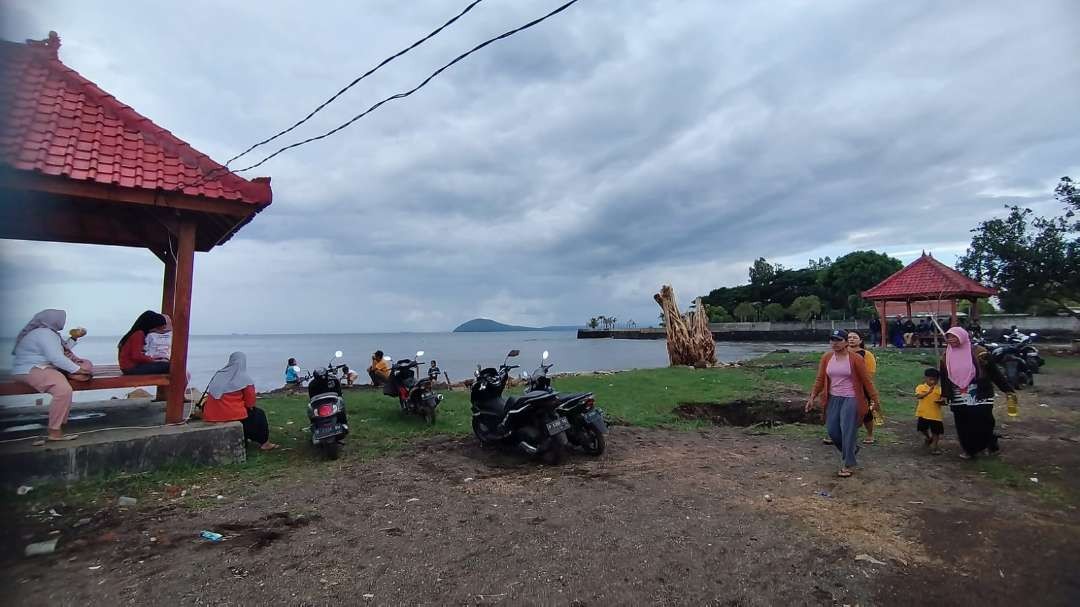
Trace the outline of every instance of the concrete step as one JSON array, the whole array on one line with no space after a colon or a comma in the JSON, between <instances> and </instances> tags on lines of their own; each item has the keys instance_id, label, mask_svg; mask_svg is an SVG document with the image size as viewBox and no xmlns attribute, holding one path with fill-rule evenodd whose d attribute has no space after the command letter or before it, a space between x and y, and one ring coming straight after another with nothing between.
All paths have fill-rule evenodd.
<instances>
[{"instance_id":1,"label":"concrete step","mask_svg":"<svg viewBox=\"0 0 1080 607\"><path fill-rule=\"evenodd\" d=\"M123 428L84 433L73 441L51 442L35 447L29 439L0 444L0 484L8 486L46 482L71 482L107 473L152 471L168 464L184 462L210 466L247 461L242 426L239 422L211 423L198 421L181 425L146 428Z\"/></svg>"}]
</instances>

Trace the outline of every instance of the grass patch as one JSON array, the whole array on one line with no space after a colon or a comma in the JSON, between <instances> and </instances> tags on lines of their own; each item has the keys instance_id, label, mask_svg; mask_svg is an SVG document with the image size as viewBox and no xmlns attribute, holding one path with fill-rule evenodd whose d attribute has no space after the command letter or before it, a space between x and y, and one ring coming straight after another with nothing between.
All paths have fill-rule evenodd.
<instances>
[{"instance_id":1,"label":"grass patch","mask_svg":"<svg viewBox=\"0 0 1080 607\"><path fill-rule=\"evenodd\" d=\"M989 458L983 457L974 462L975 467L981 475L997 483L1014 489L1033 494L1040 499L1052 505L1064 505L1070 502L1063 490L1043 477L1034 477L1039 479L1039 483L1031 482L1032 475L1026 473L1001 458Z\"/></svg>"},{"instance_id":2,"label":"grass patch","mask_svg":"<svg viewBox=\"0 0 1080 607\"><path fill-rule=\"evenodd\" d=\"M351 432L340 463L324 463L308 444L305 396L272 396L259 398L259 406L267 412L272 440L284 448L270 453L249 448L247 463L209 468L181 463L147 473L107 475L73 484L44 486L22 497L7 493L0 500L3 505L28 506L32 502L100 503L124 495L140 498L162 492L169 483L186 488L199 487L185 503L196 508L218 493L230 495L258 490L274 479L289 478L327 467L360 462L395 452L418 440L435 436L469 436L471 429L468 390L446 391L436 424L429 426L418 417L401 414L396 400L371 389L345 392ZM612 422L643 427L696 428L708 422L678 418L673 409L682 402L725 402L738 399L791 398L803 403L815 376L820 353L770 354L738 368L690 369L686 367L636 370L604 375L593 374L556 378L553 385L561 392L591 391ZM924 367L935 365L934 352L877 350L878 372L876 380L887 421L875 434L881 442L895 442L900 433L911 433L915 407L914 388L921 380ZM753 431L804 438L822 435L822 426L811 424L788 424L773 428L757 428ZM1048 369L1080 368L1080 358L1049 358ZM1021 486L1028 480L1018 473L1008 477ZM1005 469L987 469L987 475L1006 475ZM508 389L507 394L521 393L520 387Z\"/></svg>"}]
</instances>

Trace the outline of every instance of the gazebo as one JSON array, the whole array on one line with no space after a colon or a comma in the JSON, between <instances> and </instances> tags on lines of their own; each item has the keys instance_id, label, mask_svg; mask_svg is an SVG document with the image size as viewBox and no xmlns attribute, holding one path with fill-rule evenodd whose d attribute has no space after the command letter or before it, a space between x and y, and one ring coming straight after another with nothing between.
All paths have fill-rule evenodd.
<instances>
[{"instance_id":1,"label":"gazebo","mask_svg":"<svg viewBox=\"0 0 1080 607\"><path fill-rule=\"evenodd\" d=\"M224 243L272 201L270 178L243 179L227 170L62 63L59 58L60 39L54 31L45 40L20 43L0 41L0 238L147 248L164 263L161 312L172 315L174 329L170 371L167 376L122 376L112 368L84 384L74 383L76 390L154 385L165 388L167 422L181 421L186 383L194 255ZM139 311L117 302L117 314L134 317ZM9 383L0 393L21 393Z\"/></svg>"},{"instance_id":2,"label":"gazebo","mask_svg":"<svg viewBox=\"0 0 1080 607\"><path fill-rule=\"evenodd\" d=\"M873 301L882 321L881 334L882 344L887 343L887 321L886 310L890 302L906 303L907 318L912 317L912 301L950 301L949 313L953 324L957 322L957 300L967 300L971 302L971 316L973 321L978 319L978 299L991 297L998 293L995 289L988 288L935 259L931 255L924 252L918 259L861 294L864 299Z\"/></svg>"}]
</instances>

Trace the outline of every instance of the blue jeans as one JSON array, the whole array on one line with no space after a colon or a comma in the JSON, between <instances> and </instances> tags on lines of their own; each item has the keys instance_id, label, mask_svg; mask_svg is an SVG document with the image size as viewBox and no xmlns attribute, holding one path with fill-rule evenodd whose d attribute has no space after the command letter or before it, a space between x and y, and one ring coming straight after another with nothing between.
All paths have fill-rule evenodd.
<instances>
[{"instance_id":1,"label":"blue jeans","mask_svg":"<svg viewBox=\"0 0 1080 607\"><path fill-rule=\"evenodd\" d=\"M843 458L844 466L849 468L856 466L856 456L859 421L857 417L857 400L853 397L829 396L826 414L826 423L827 431L833 443L841 452Z\"/></svg>"}]
</instances>

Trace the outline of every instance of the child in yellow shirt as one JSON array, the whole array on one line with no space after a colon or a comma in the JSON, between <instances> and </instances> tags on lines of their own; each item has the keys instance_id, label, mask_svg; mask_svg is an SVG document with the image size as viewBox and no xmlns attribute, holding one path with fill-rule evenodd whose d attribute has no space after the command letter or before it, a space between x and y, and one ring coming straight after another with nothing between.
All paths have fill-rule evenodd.
<instances>
[{"instance_id":1,"label":"child in yellow shirt","mask_svg":"<svg viewBox=\"0 0 1080 607\"><path fill-rule=\"evenodd\" d=\"M940 373L938 369L932 368L927 368L924 373L924 382L915 388L915 397L918 402L916 410L917 424L917 431L924 435L926 445L932 454L940 454L940 440L944 432L942 407L945 403L941 395L941 388L939 384Z\"/></svg>"}]
</instances>

